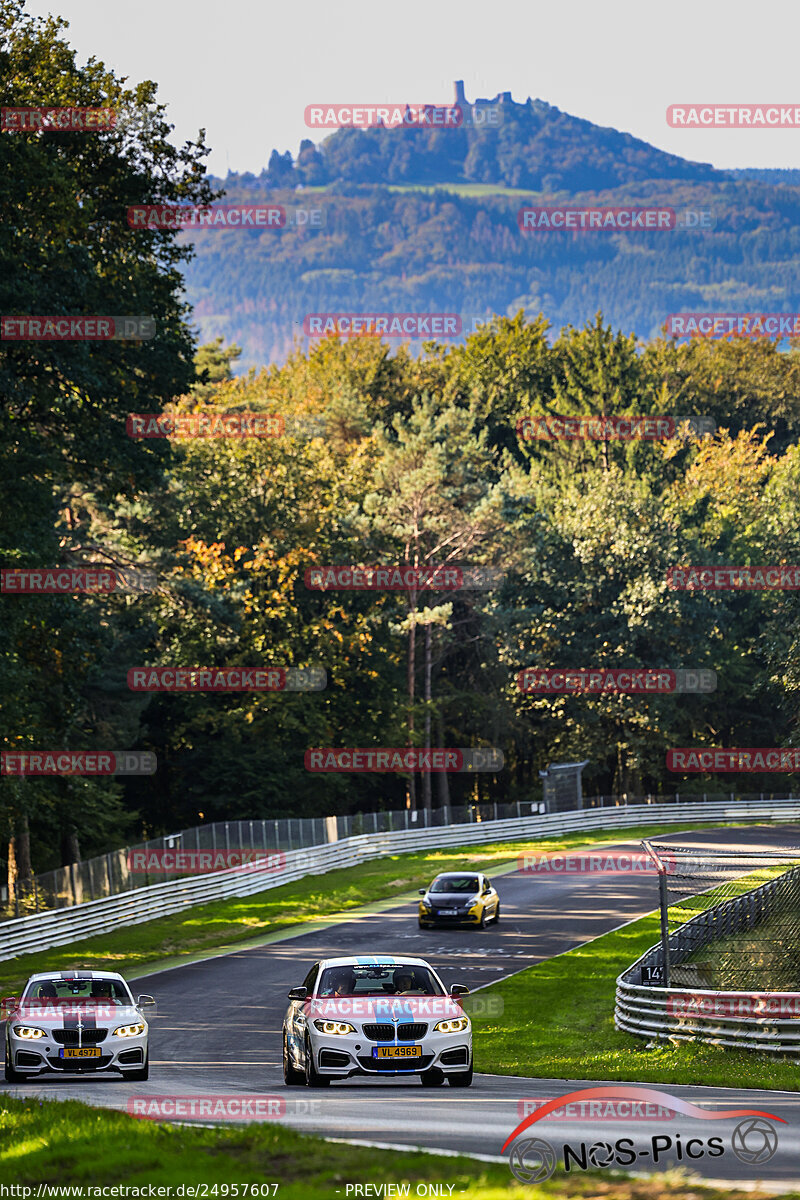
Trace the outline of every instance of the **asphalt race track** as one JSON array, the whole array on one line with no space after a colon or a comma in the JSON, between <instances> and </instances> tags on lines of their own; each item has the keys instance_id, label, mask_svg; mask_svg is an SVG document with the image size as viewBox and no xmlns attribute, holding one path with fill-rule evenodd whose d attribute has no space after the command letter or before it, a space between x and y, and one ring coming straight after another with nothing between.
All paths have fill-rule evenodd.
<instances>
[{"instance_id":1,"label":"asphalt race track","mask_svg":"<svg viewBox=\"0 0 800 1200\"><path fill-rule=\"evenodd\" d=\"M153 1023L150 1082L132 1085L111 1074L91 1080L48 1076L21 1086L2 1085L13 1095L72 1098L123 1109L133 1097L199 1094L272 1094L287 1103L281 1119L302 1131L399 1147L413 1146L499 1158L501 1146L521 1119L519 1104L526 1097L551 1098L598 1082L476 1075L471 1089L423 1089L417 1080L354 1079L322 1089L285 1088L282 1081L280 1032L288 988L301 982L313 961L337 954L405 954L428 958L448 986L457 982L476 989L611 930L657 907L657 883L655 875L537 876L513 872L493 877L501 898L501 923L483 930L418 930L415 904L406 904L326 928L141 977L133 985L134 993L153 992L159 1005ZM627 1136L635 1140L638 1172L680 1167L701 1178L800 1185L800 1094L660 1086L661 1090L716 1111L729 1107L764 1109L786 1119L778 1126L779 1148L767 1164L743 1163L733 1154L730 1143L736 1119L707 1121L683 1117L639 1121L547 1120L524 1135L547 1138L560 1156L562 1142L591 1144ZM661 839L700 845L800 846L800 825L779 825L664 835ZM726 1145L723 1156L675 1159L676 1130L682 1140L720 1135ZM672 1136L673 1144L653 1167L650 1136ZM616 850L640 850L639 843L619 841ZM474 1022L475 1041L482 1037L480 1021ZM631 1084L635 1084L635 1060L631 1059Z\"/></svg>"}]
</instances>

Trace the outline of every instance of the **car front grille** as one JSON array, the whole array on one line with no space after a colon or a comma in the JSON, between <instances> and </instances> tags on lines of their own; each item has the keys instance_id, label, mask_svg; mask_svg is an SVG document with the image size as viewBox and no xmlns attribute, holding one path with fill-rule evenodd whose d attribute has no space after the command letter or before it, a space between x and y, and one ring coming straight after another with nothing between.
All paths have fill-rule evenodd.
<instances>
[{"instance_id":1,"label":"car front grille","mask_svg":"<svg viewBox=\"0 0 800 1200\"><path fill-rule=\"evenodd\" d=\"M395 1038L395 1026L388 1024L363 1024L363 1030L364 1036L371 1041L380 1042L393 1042ZM428 1028L427 1023L403 1023L396 1026L398 1041L411 1041L423 1038L427 1034Z\"/></svg>"},{"instance_id":2,"label":"car front grille","mask_svg":"<svg viewBox=\"0 0 800 1200\"><path fill-rule=\"evenodd\" d=\"M77 1060L64 1060L50 1055L47 1060L53 1069L67 1073L94 1071L101 1070L111 1062L113 1055L107 1054L97 1058Z\"/></svg>"},{"instance_id":3,"label":"car front grille","mask_svg":"<svg viewBox=\"0 0 800 1200\"><path fill-rule=\"evenodd\" d=\"M409 1059L374 1059L370 1056L358 1056L358 1063L369 1072L413 1073L426 1069L433 1060L433 1054L428 1054L417 1058Z\"/></svg>"},{"instance_id":4,"label":"car front grille","mask_svg":"<svg viewBox=\"0 0 800 1200\"><path fill-rule=\"evenodd\" d=\"M103 1042L109 1030L104 1029L83 1029L82 1038L79 1043L79 1031L75 1029L53 1030L52 1034L53 1038L58 1044L66 1046L95 1045Z\"/></svg>"}]
</instances>

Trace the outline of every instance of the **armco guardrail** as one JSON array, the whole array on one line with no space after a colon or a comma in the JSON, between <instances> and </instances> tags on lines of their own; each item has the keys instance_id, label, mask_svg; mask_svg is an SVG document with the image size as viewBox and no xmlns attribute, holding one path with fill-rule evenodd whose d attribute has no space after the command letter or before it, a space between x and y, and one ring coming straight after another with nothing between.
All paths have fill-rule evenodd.
<instances>
[{"instance_id":1,"label":"armco guardrail","mask_svg":"<svg viewBox=\"0 0 800 1200\"><path fill-rule=\"evenodd\" d=\"M625 808L586 810L443 827L361 835L318 847L286 852L284 869L270 872L238 868L158 884L64 909L6 921L0 925L0 960L75 942L119 928L170 915L194 905L257 893L304 877L346 867L391 854L436 847L457 846L542 837L584 830L629 828L639 824L678 824L744 819L787 820L800 816L800 800L767 802L699 803L630 806Z\"/></svg>"},{"instance_id":2,"label":"armco guardrail","mask_svg":"<svg viewBox=\"0 0 800 1200\"><path fill-rule=\"evenodd\" d=\"M481 801L414 811L407 809L301 818L230 819L188 828L24 878L17 877L5 912L0 907L0 920L71 906L179 878L183 872L153 867L140 876L130 870L131 856L145 850L148 863L158 859L151 851L214 851L236 849L262 851L266 854L310 848L360 835L454 825L582 809L680 803L680 793L638 796L624 793L583 798L583 803L567 803L564 797L544 802L537 799L511 802ZM718 803L756 801L771 802L795 798L790 791L789 796L759 793L703 793L703 802ZM699 802L699 796L685 797L683 802Z\"/></svg>"},{"instance_id":3,"label":"armco guardrail","mask_svg":"<svg viewBox=\"0 0 800 1200\"><path fill-rule=\"evenodd\" d=\"M791 868L775 879L696 915L669 935L670 986L662 987L641 983L646 969L663 968L664 955L662 943L655 945L618 977L616 988L615 1025L626 1032L651 1039L703 1041L719 1045L795 1055L800 1054L800 992L728 991L699 988L689 981L680 967L696 950L730 934L751 929L769 914L771 905L795 887L800 867Z\"/></svg>"},{"instance_id":4,"label":"armco guardrail","mask_svg":"<svg viewBox=\"0 0 800 1200\"><path fill-rule=\"evenodd\" d=\"M712 1044L795 1055L800 1054L800 992L754 993L674 989L630 984L624 972L617 980L615 1023L618 1029L655 1040L684 1040L708 1042ZM653 951L648 951L633 967L644 965Z\"/></svg>"}]
</instances>

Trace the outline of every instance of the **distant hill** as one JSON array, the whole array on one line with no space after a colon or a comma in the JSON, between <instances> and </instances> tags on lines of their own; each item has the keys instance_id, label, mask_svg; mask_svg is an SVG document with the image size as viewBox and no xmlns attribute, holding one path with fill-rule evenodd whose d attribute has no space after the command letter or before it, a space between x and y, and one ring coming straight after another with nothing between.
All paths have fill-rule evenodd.
<instances>
[{"instance_id":1,"label":"distant hill","mask_svg":"<svg viewBox=\"0 0 800 1200\"><path fill-rule=\"evenodd\" d=\"M302 331L306 314L324 312L455 312L464 316L544 312L556 328L590 320L599 309L614 326L649 338L659 332L669 313L680 311L800 311L800 283L795 266L800 248L800 190L794 172L721 171L666 154L634 138L567 115L538 100L519 105L504 93L494 101L476 101L474 107L498 103L507 114L494 132L477 124L431 134L418 130L339 131L317 148L306 142L296 161L289 155L260 174L232 174L214 183L225 187L227 203L300 205L325 211L321 228L288 227L280 230L209 230L192 233L198 255L186 270L186 289L202 341L219 336L244 347L239 370L284 360ZM565 203L664 206L713 212L714 229L670 232L521 233L516 219L521 203ZM508 194L511 187L537 195Z\"/></svg>"},{"instance_id":2,"label":"distant hill","mask_svg":"<svg viewBox=\"0 0 800 1200\"><path fill-rule=\"evenodd\" d=\"M501 93L493 99L466 100L461 80L455 83L455 100L465 116L459 128L441 129L396 128L339 129L315 147L310 138L303 141L296 158L273 149L268 168L257 178L269 187L317 186L342 183L381 184L470 182L547 191L577 191L602 190L647 180L703 182L725 177L708 164L696 163L662 151L630 135L570 115L539 99L515 103L509 93ZM486 123L490 113L497 125Z\"/></svg>"},{"instance_id":3,"label":"distant hill","mask_svg":"<svg viewBox=\"0 0 800 1200\"><path fill-rule=\"evenodd\" d=\"M775 184L787 184L793 186L800 186L800 169L772 169L746 168L725 171L728 178L751 180Z\"/></svg>"}]
</instances>

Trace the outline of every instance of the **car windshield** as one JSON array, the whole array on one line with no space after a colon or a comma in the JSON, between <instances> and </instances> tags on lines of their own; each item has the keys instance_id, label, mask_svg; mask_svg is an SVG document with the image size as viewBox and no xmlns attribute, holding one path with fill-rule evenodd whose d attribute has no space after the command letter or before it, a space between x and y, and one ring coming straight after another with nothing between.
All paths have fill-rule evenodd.
<instances>
[{"instance_id":1,"label":"car windshield","mask_svg":"<svg viewBox=\"0 0 800 1200\"><path fill-rule=\"evenodd\" d=\"M326 968L322 973L317 996L350 996L425 995L446 995L445 991L428 968L417 964L405 964L399 963L374 966L355 964L351 966Z\"/></svg>"},{"instance_id":2,"label":"car windshield","mask_svg":"<svg viewBox=\"0 0 800 1200\"><path fill-rule=\"evenodd\" d=\"M467 875L450 875L435 879L431 886L430 891L434 893L454 893L472 894L480 891L478 877Z\"/></svg>"},{"instance_id":3,"label":"car windshield","mask_svg":"<svg viewBox=\"0 0 800 1200\"><path fill-rule=\"evenodd\" d=\"M78 979L66 980L59 977L36 980L29 984L23 996L23 1002L35 1001L66 1002L110 1003L129 1006L133 1004L133 999L125 984L121 980L107 979Z\"/></svg>"}]
</instances>

